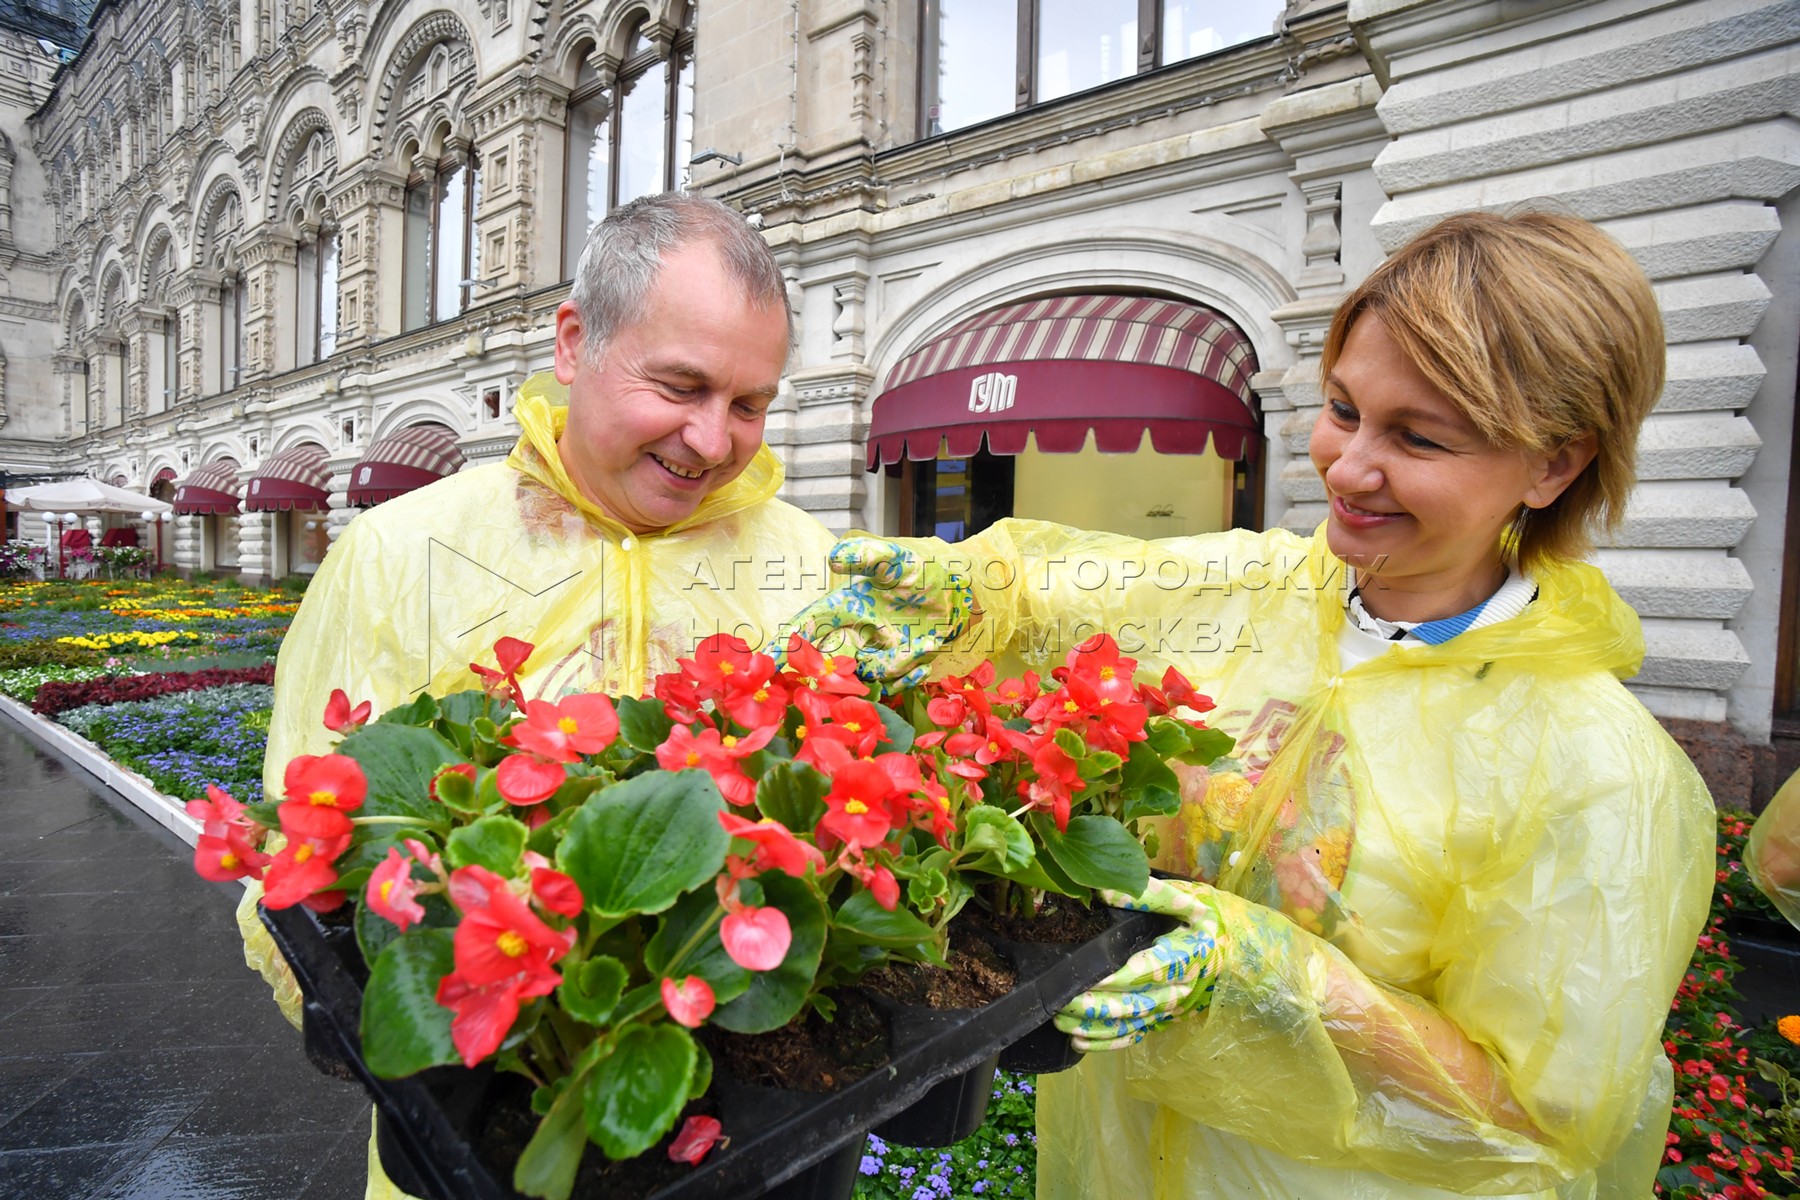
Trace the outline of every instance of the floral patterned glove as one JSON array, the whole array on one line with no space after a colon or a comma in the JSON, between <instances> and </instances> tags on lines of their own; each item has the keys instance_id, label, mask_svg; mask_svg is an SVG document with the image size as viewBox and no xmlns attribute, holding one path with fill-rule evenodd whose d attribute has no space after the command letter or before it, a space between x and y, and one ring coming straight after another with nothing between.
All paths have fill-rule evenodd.
<instances>
[{"instance_id":1,"label":"floral patterned glove","mask_svg":"<svg viewBox=\"0 0 1800 1200\"><path fill-rule=\"evenodd\" d=\"M1082 1052L1121 1049L1141 1041L1145 1033L1186 1013L1204 1008L1210 1002L1219 963L1217 940L1220 914L1205 896L1210 889L1204 884L1154 878L1139 898L1102 890L1100 897L1107 905L1174 916L1183 924L1134 956L1117 972L1074 999L1053 1019L1057 1028L1070 1035L1074 1047Z\"/></svg>"},{"instance_id":2,"label":"floral patterned glove","mask_svg":"<svg viewBox=\"0 0 1800 1200\"><path fill-rule=\"evenodd\" d=\"M803 609L793 620L793 630L825 651L854 654L859 676L888 694L915 686L927 676L930 658L968 629L974 594L966 579L894 542L863 535L843 539L832 550L829 561L832 572L856 578Z\"/></svg>"}]
</instances>

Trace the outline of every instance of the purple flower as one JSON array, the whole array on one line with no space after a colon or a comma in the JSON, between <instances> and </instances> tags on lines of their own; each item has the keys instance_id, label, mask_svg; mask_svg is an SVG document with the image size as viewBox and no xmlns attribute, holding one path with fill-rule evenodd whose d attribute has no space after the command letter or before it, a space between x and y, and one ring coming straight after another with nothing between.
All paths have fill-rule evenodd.
<instances>
[{"instance_id":1,"label":"purple flower","mask_svg":"<svg viewBox=\"0 0 1800 1200\"><path fill-rule=\"evenodd\" d=\"M985 1180L974 1183L971 1189L972 1193L976 1195L980 1195L986 1192L988 1186L987 1182Z\"/></svg>"},{"instance_id":2,"label":"purple flower","mask_svg":"<svg viewBox=\"0 0 1800 1200\"><path fill-rule=\"evenodd\" d=\"M880 1173L882 1164L880 1159L869 1155L864 1155L859 1166L859 1173L864 1176L873 1176Z\"/></svg>"}]
</instances>

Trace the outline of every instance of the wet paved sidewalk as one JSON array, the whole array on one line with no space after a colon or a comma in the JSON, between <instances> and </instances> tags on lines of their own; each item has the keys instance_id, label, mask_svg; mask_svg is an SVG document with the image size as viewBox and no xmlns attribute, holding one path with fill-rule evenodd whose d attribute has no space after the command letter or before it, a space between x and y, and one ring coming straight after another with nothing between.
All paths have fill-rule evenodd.
<instances>
[{"instance_id":1,"label":"wet paved sidewalk","mask_svg":"<svg viewBox=\"0 0 1800 1200\"><path fill-rule=\"evenodd\" d=\"M0 1197L28 1200L356 1200L363 1192L369 1106L360 1089L319 1075L305 1059L300 1036L280 1015L262 981L245 967L233 915L237 886L207 884L192 872L190 848L80 770L36 749L11 721L0 717Z\"/></svg>"}]
</instances>

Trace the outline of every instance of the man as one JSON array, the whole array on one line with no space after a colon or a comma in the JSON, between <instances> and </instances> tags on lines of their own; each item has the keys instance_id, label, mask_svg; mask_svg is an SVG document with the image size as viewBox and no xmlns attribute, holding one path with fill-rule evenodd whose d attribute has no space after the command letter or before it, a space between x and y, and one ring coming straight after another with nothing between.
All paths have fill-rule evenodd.
<instances>
[{"instance_id":1,"label":"man","mask_svg":"<svg viewBox=\"0 0 1800 1200\"><path fill-rule=\"evenodd\" d=\"M326 752L332 740L321 719L334 687L380 712L424 693L439 695L480 685L470 661L492 663L494 642L510 635L537 647L517 675L528 696L553 699L571 691L640 694L707 635L732 632L757 648L769 644L796 610L827 591L826 557L834 537L809 515L775 498L784 468L761 440L767 410L776 397L792 334L784 280L765 242L734 211L715 201L673 193L641 198L617 209L592 231L569 299L556 312L555 372L527 380L514 406L523 434L505 464L471 468L359 516L327 555L282 645L264 776L266 796L281 796L284 767L295 755ZM239 912L249 961L269 979L291 1020L299 1021L292 978L255 917L260 887L251 887ZM370 1198L399 1196L381 1173L371 1145Z\"/></svg>"},{"instance_id":2,"label":"man","mask_svg":"<svg viewBox=\"0 0 1800 1200\"><path fill-rule=\"evenodd\" d=\"M332 688L384 710L422 693L440 694L479 685L467 664L491 659L493 643L510 635L538 648L518 674L529 695L552 699L575 690L638 694L706 635L726 631L762 647L801 604L825 592L831 535L814 518L775 498L784 470L761 438L786 360L790 327L784 280L761 236L719 202L673 193L642 198L616 210L592 232L570 298L556 312L555 370L527 380L514 406L523 434L505 464L471 468L373 509L350 524L321 566L283 644L265 775L268 795L279 795L283 765L296 754L320 752L332 738L319 722Z\"/></svg>"}]
</instances>

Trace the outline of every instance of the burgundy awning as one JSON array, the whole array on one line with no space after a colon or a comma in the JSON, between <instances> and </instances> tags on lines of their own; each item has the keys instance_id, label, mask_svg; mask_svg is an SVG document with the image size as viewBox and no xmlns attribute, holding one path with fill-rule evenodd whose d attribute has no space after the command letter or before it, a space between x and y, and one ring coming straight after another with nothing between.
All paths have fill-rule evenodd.
<instances>
[{"instance_id":1,"label":"burgundy awning","mask_svg":"<svg viewBox=\"0 0 1800 1200\"><path fill-rule=\"evenodd\" d=\"M222 458L208 464L192 474L178 485L173 499L174 513L186 515L234 514L239 511L238 483L239 464L228 458Z\"/></svg>"},{"instance_id":2,"label":"burgundy awning","mask_svg":"<svg viewBox=\"0 0 1800 1200\"><path fill-rule=\"evenodd\" d=\"M359 507L371 506L431 483L460 469L465 460L452 433L441 426L419 425L400 430L376 441L352 470L347 503Z\"/></svg>"},{"instance_id":3,"label":"burgundy awning","mask_svg":"<svg viewBox=\"0 0 1800 1200\"><path fill-rule=\"evenodd\" d=\"M330 473L326 463L326 451L315 445L305 444L274 455L267 459L249 480L244 507L249 511L324 510L328 507Z\"/></svg>"},{"instance_id":4,"label":"burgundy awning","mask_svg":"<svg viewBox=\"0 0 1800 1200\"><path fill-rule=\"evenodd\" d=\"M1139 449L1146 428L1159 453L1202 453L1210 440L1216 453L1232 460L1257 454L1260 432L1249 382L1257 367L1249 341L1225 317L1195 305L1146 297L1086 295L1044 299L998 308L960 323L895 365L873 407L867 465L936 458L942 442L954 456L972 455L985 440L994 454L1019 454L1032 436L1041 451L1065 453L1081 450L1091 429L1099 450L1121 454Z\"/></svg>"}]
</instances>

